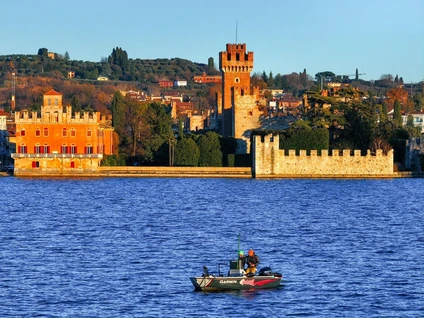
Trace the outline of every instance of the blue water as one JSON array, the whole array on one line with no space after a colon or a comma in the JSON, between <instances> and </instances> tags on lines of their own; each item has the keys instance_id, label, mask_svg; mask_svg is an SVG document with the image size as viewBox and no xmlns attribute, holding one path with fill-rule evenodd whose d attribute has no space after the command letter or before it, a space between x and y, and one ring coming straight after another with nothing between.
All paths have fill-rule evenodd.
<instances>
[{"instance_id":1,"label":"blue water","mask_svg":"<svg viewBox=\"0 0 424 318\"><path fill-rule=\"evenodd\" d=\"M233 179L152 179L146 178L55 180L0 178L2 198L0 209L0 317L265 317L286 316L309 317L422 317L424 313L424 224L422 179L368 180L267 180ZM206 293L195 292L188 277L201 274L203 264L216 273L218 265L237 255L238 233L241 233L241 249L253 248L260 257L262 266L268 266L284 275L284 284L280 289L249 292Z\"/></svg>"}]
</instances>

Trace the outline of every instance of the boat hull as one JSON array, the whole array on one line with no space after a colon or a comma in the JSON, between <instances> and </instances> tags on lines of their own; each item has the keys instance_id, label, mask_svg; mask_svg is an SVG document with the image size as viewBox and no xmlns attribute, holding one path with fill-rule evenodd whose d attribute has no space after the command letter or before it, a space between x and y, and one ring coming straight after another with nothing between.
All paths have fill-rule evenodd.
<instances>
[{"instance_id":1,"label":"boat hull","mask_svg":"<svg viewBox=\"0 0 424 318\"><path fill-rule=\"evenodd\" d=\"M280 286L282 278L274 276L233 277L220 277L211 276L207 277L191 277L190 279L196 290L201 291L215 291L238 290L249 290L275 288Z\"/></svg>"}]
</instances>

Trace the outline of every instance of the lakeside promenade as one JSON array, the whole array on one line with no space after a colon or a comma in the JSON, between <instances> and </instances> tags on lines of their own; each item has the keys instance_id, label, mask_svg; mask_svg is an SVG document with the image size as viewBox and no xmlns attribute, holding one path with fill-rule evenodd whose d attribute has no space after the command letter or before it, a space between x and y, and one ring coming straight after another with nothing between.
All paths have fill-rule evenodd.
<instances>
[{"instance_id":1,"label":"lakeside promenade","mask_svg":"<svg viewBox=\"0 0 424 318\"><path fill-rule=\"evenodd\" d=\"M42 178L55 177L75 178L96 177L146 177L150 178L154 177L161 178L250 178L273 179L322 179L326 178L349 179L380 179L403 178L424 178L424 173L420 173L412 171L393 172L392 174L378 175L363 174L357 175L340 174L336 175L328 174L329 175L317 174L294 174L279 176L254 176L251 167L167 167L139 166L135 167L131 166L101 166L96 173L58 174L51 173L49 174L31 175L19 175L18 177ZM14 176L6 172L0 172L0 177Z\"/></svg>"}]
</instances>

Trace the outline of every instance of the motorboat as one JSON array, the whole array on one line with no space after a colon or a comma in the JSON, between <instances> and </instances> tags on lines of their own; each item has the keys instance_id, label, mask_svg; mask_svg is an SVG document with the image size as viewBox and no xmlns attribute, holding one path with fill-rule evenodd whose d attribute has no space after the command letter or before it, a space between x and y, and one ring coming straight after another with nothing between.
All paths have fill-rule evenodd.
<instances>
[{"instance_id":1,"label":"motorboat","mask_svg":"<svg viewBox=\"0 0 424 318\"><path fill-rule=\"evenodd\" d=\"M207 267L203 265L203 274L198 277L189 277L196 291L219 291L242 290L250 290L263 289L276 288L281 286L282 274L275 272L274 273L270 267L264 267L259 270L257 274L250 273L246 276L244 271L240 266L238 260L231 260L230 262L229 269L227 274L221 273L221 265L227 265L225 264L218 264L218 273L214 274L210 273Z\"/></svg>"}]
</instances>

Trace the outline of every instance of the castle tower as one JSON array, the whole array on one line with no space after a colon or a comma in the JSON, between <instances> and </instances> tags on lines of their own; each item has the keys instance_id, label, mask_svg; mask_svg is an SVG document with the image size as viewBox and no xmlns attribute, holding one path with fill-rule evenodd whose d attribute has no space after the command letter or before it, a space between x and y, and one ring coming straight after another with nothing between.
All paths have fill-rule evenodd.
<instances>
[{"instance_id":1,"label":"castle tower","mask_svg":"<svg viewBox=\"0 0 424 318\"><path fill-rule=\"evenodd\" d=\"M235 112L235 97L236 91L240 97L250 93L250 74L253 69L253 52L246 52L246 44L226 44L226 51L219 53L219 67L222 74L222 122L221 133L225 136L235 137L235 119L237 115Z\"/></svg>"}]
</instances>

